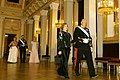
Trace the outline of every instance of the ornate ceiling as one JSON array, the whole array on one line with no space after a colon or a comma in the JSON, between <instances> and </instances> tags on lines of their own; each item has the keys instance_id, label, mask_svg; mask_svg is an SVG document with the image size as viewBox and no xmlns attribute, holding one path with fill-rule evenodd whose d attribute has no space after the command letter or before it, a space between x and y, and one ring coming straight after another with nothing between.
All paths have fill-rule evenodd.
<instances>
[{"instance_id":1,"label":"ornate ceiling","mask_svg":"<svg viewBox=\"0 0 120 80\"><path fill-rule=\"evenodd\" d=\"M50 6L48 5L52 2L57 1L55 0L33 0L30 2L26 4L28 4L23 11L23 15L30 18L34 15L40 13L40 10L43 9L45 9Z\"/></svg>"},{"instance_id":2,"label":"ornate ceiling","mask_svg":"<svg viewBox=\"0 0 120 80\"><path fill-rule=\"evenodd\" d=\"M16 17L14 16L19 17L26 17L30 18L34 16L35 14L39 14L40 12L40 10L45 9L47 9L49 6L49 4L55 1L58 1L56 0L18 0L18 2L14 2L13 0L0 0L0 15L4 16L8 15L6 16L12 16Z\"/></svg>"}]
</instances>

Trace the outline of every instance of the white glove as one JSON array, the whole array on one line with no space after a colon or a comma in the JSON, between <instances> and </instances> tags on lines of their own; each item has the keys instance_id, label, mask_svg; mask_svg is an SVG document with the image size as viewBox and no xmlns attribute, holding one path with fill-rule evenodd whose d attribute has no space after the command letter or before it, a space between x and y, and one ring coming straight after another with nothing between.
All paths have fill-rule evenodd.
<instances>
[{"instance_id":1,"label":"white glove","mask_svg":"<svg viewBox=\"0 0 120 80\"><path fill-rule=\"evenodd\" d=\"M90 47L91 51L92 53L93 51L93 47Z\"/></svg>"},{"instance_id":2,"label":"white glove","mask_svg":"<svg viewBox=\"0 0 120 80\"><path fill-rule=\"evenodd\" d=\"M89 42L88 39L83 39L83 43L87 43L86 44Z\"/></svg>"},{"instance_id":3,"label":"white glove","mask_svg":"<svg viewBox=\"0 0 120 80\"><path fill-rule=\"evenodd\" d=\"M58 54L61 55L62 53L62 51L59 51Z\"/></svg>"},{"instance_id":4,"label":"white glove","mask_svg":"<svg viewBox=\"0 0 120 80\"><path fill-rule=\"evenodd\" d=\"M29 53L31 53L31 50L29 50Z\"/></svg>"},{"instance_id":5,"label":"white glove","mask_svg":"<svg viewBox=\"0 0 120 80\"><path fill-rule=\"evenodd\" d=\"M29 49L26 49L26 53L28 50Z\"/></svg>"}]
</instances>

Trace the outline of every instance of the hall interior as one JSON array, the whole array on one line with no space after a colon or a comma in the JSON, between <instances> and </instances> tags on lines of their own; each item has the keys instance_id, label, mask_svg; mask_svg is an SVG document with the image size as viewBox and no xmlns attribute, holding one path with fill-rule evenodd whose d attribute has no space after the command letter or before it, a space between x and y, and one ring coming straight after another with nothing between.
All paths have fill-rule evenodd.
<instances>
[{"instance_id":1,"label":"hall interior","mask_svg":"<svg viewBox=\"0 0 120 80\"><path fill-rule=\"evenodd\" d=\"M43 65L42 64L42 63L38 64L34 64L37 66L41 66L39 67L44 69L43 70L44 75L39 72L35 75L33 77L37 80L36 77L46 79L45 74L50 73L47 75L53 75L54 78L59 80L56 73L56 68L54 64L55 61L54 56L56 56L57 52L57 39L60 29L61 23L65 22L68 23L69 27L69 32L73 35L74 30L76 26L81 24L80 23L81 19L86 18L88 21L88 26L90 26L90 31L93 41L93 53L92 53L95 66L97 65L100 69L99 69L98 73L100 76L98 80L105 80L103 79L110 80L119 80L120 76L115 74L114 73L115 70L113 70L112 74L106 73L105 69L105 74L103 69L106 65L107 64L100 63L96 63L95 60L96 57L111 57L119 59L120 57L120 50L119 52L120 46L120 34L119 30L120 30L119 26L120 20L120 12L120 0L5 0L0 0L0 61L0 71L1 69L0 74L1 79L9 78L9 75L13 76L12 77L11 80L15 78L16 79L20 80L18 79L23 75L17 75L18 74L22 74L22 69L28 71L30 70L31 73L32 69L31 69L34 65L30 64L26 63L22 65L18 62L17 64L8 64L2 60L5 56L7 60L7 58L9 53L9 49L8 45L12 40L12 39L15 35L19 41L20 35L25 35L27 42L29 47L32 40L33 40L33 36L36 36L39 43L39 56L41 61L48 59L50 60L50 62L49 66L44 68L47 64ZM70 57L69 59L70 71L70 76L71 74L73 80L77 79L74 75L72 71L72 65L74 61L73 60L74 50L72 46ZM82 72L83 74L79 79L85 80L89 80L87 69L84 69L86 73ZM20 73L14 71L15 73L12 73L10 70L12 67L19 71L20 69ZM54 74L53 74L48 70L50 70L53 65ZM83 69L86 68L86 63L83 64ZM120 72L120 66L118 70L119 74ZM15 77L13 75L16 73L17 76ZM111 65L111 69L117 69L112 67ZM23 67L21 70L19 66ZM29 73L29 76L33 74ZM24 76L28 74L25 73ZM40 77L38 75L43 75ZM24 77L25 79L29 77L25 77ZM19 60L19 56L18 54L18 58ZM30 67L31 65L31 68L27 68ZM105 1L104 5L103 3ZM60 79L61 80L64 78Z\"/></svg>"}]
</instances>

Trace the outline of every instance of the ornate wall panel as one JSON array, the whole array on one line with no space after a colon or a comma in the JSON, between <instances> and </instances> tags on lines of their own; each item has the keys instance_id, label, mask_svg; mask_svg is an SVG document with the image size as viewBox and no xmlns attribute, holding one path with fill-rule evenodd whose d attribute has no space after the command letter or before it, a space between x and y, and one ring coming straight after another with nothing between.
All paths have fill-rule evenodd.
<instances>
[{"instance_id":1,"label":"ornate wall panel","mask_svg":"<svg viewBox=\"0 0 120 80\"><path fill-rule=\"evenodd\" d=\"M20 27L20 20L10 19L5 19L4 26L4 30L8 32L6 33L10 33L19 32L21 28Z\"/></svg>"},{"instance_id":2,"label":"ornate wall panel","mask_svg":"<svg viewBox=\"0 0 120 80\"><path fill-rule=\"evenodd\" d=\"M22 11L20 10L15 9L17 10L10 9L6 9L2 8L0 10L0 15L8 16L15 17L22 17L23 15Z\"/></svg>"}]
</instances>

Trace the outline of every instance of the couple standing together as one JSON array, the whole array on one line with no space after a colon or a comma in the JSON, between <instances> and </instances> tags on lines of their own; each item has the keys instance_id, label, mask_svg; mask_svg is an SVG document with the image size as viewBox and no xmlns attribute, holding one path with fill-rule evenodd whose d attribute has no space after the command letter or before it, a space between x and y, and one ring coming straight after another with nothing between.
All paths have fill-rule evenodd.
<instances>
[{"instance_id":1,"label":"couple standing together","mask_svg":"<svg viewBox=\"0 0 120 80\"><path fill-rule=\"evenodd\" d=\"M95 78L96 76L94 67L92 57L91 51L92 43L92 39L90 35L89 30L87 26L87 21L86 19L82 19L81 24L81 25L76 27L74 32L73 39L74 43L74 47L78 49L78 52L74 54L78 55L75 58L76 61L75 64L74 68L76 76L80 76L79 69L79 64L84 54L86 60L89 72L90 78ZM57 70L58 74L65 77L65 78L69 78L68 71L68 62L70 51L70 47L71 41L70 43L71 39L72 41L70 33L68 33L68 27L67 23L64 23L61 28L61 33L60 31L59 38L60 40L58 44L58 49L63 52L62 53L61 55L62 55L63 64L60 65Z\"/></svg>"},{"instance_id":2,"label":"couple standing together","mask_svg":"<svg viewBox=\"0 0 120 80\"><path fill-rule=\"evenodd\" d=\"M9 44L10 50L9 48L8 62L16 63L17 62L18 52L18 47L20 51L20 61L21 63L25 63L26 57L26 51L28 47L27 42L24 38L24 36L23 34L18 42L17 41L17 37L14 37L13 41ZM29 62L32 63L38 63L39 62L38 53L38 46L37 48L38 42L36 41L36 37L35 36L32 42L31 40L31 46L32 46L30 50L31 50L30 54L30 58Z\"/></svg>"}]
</instances>

